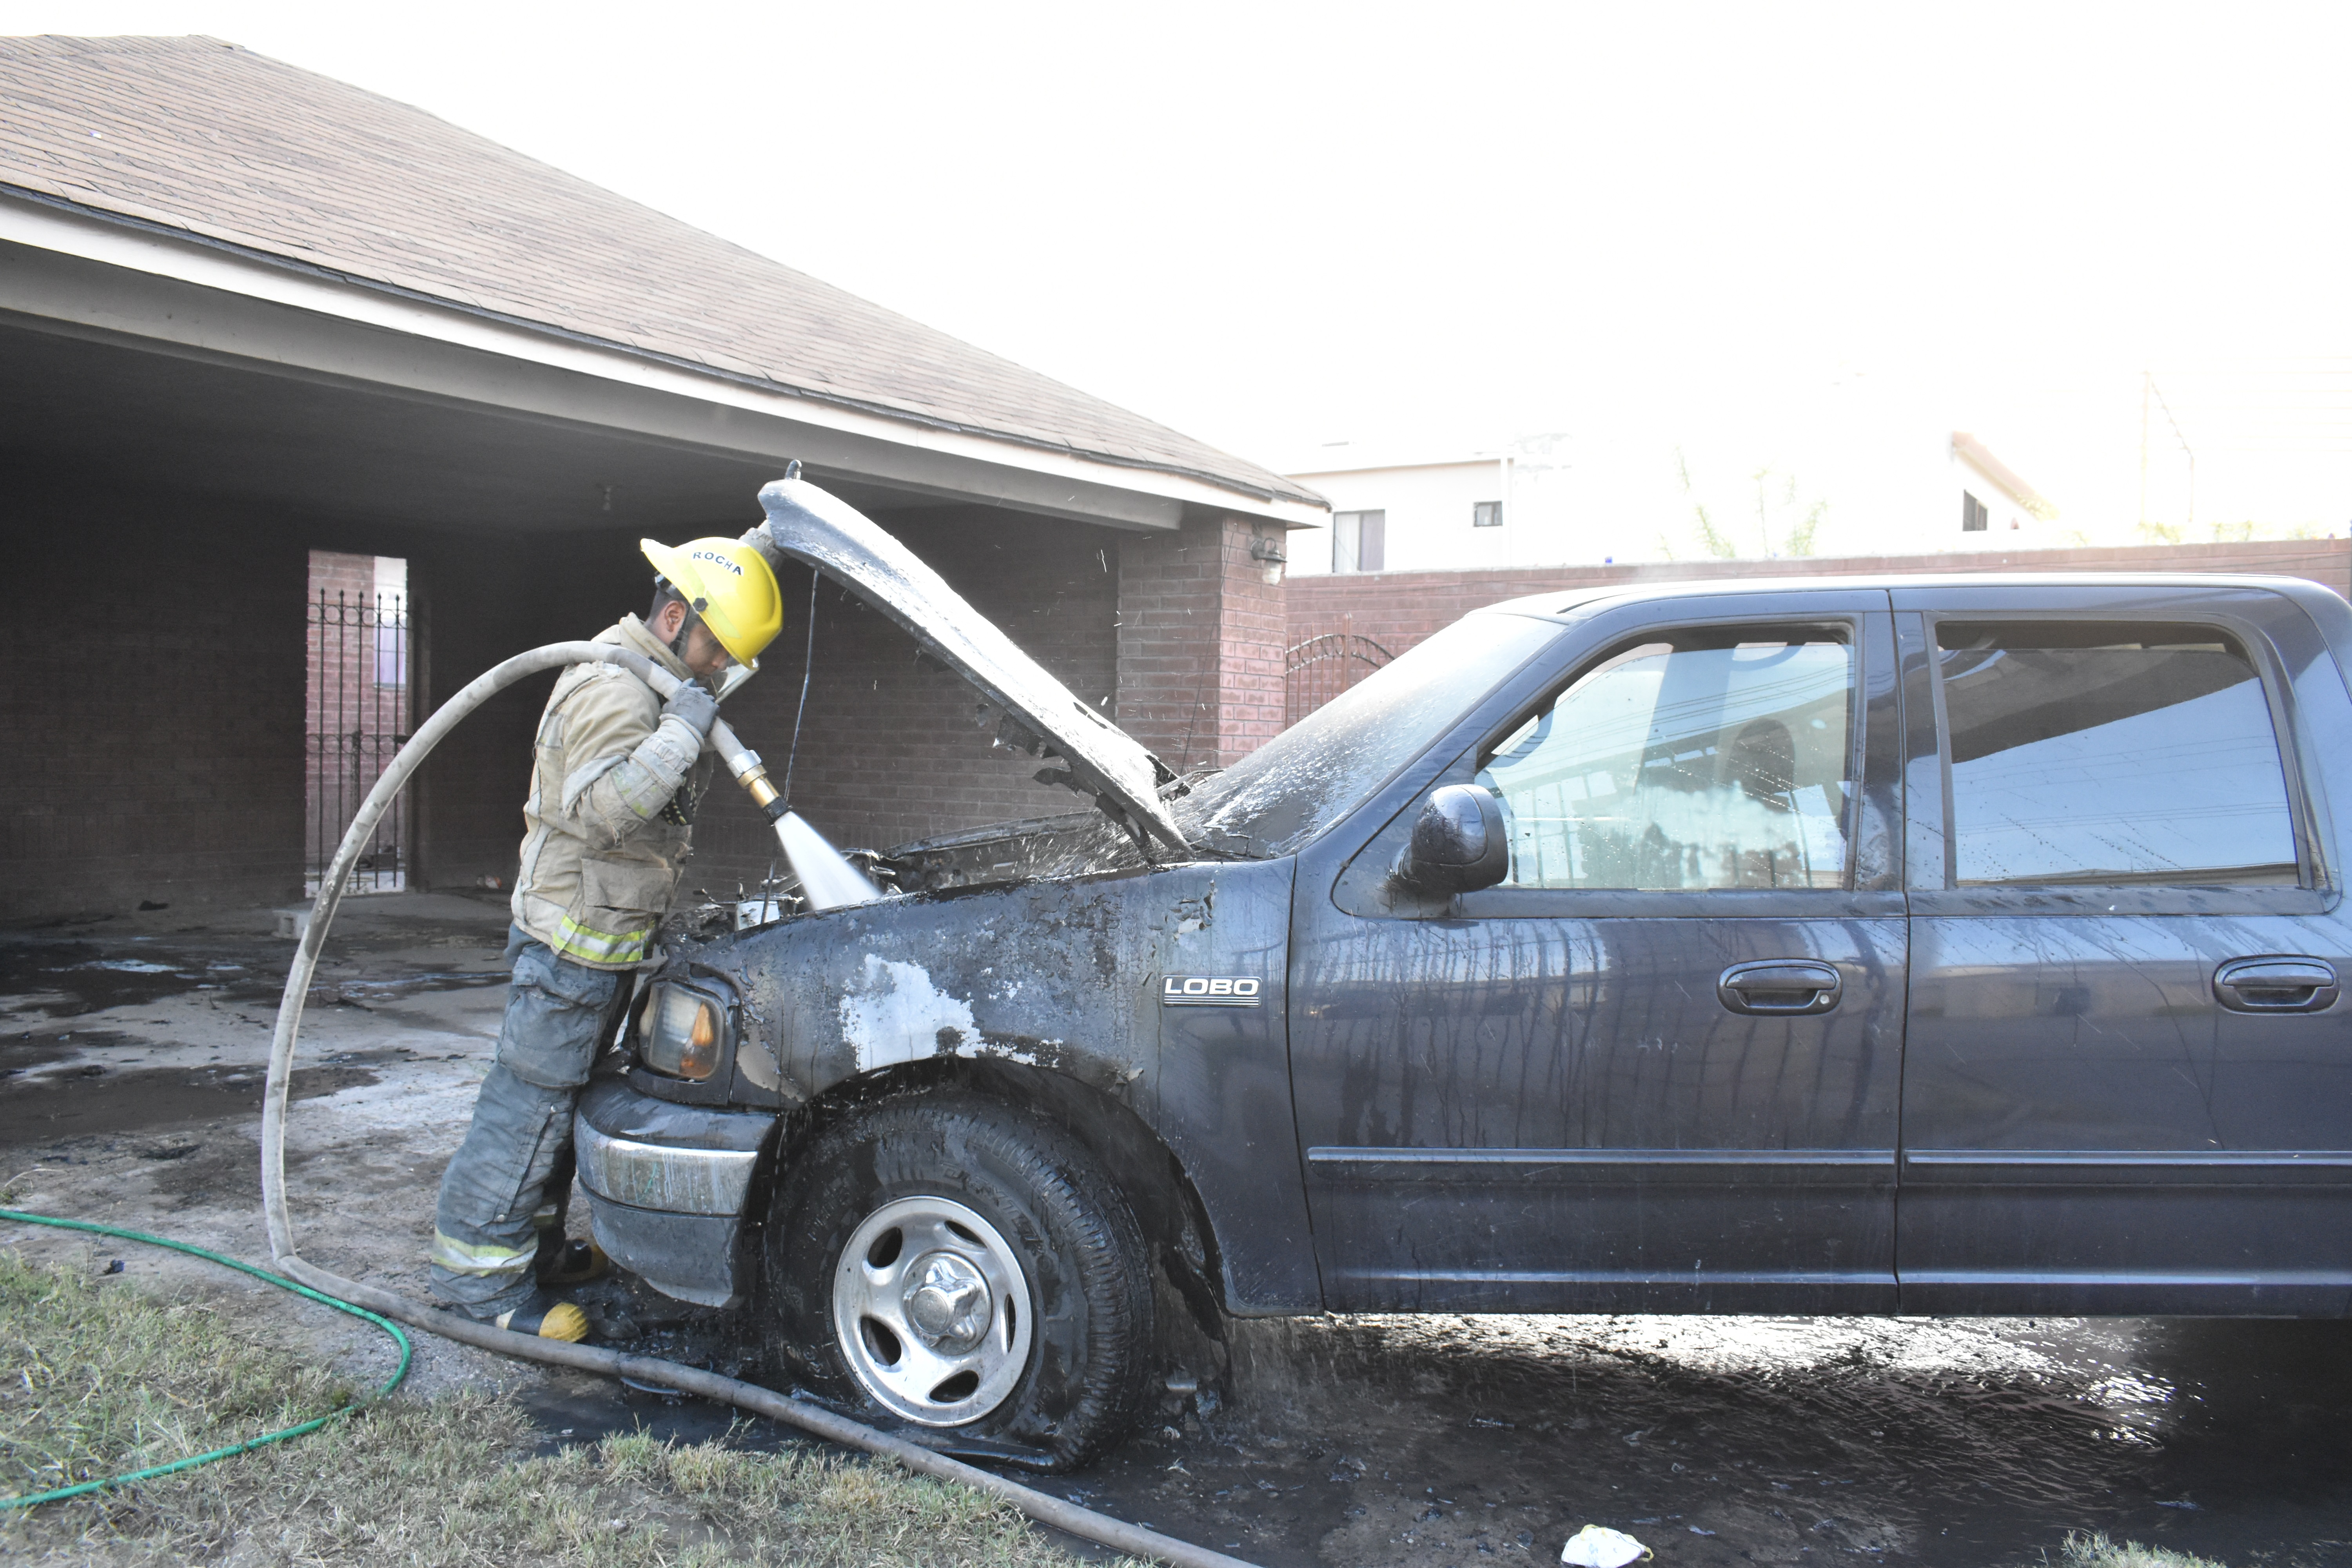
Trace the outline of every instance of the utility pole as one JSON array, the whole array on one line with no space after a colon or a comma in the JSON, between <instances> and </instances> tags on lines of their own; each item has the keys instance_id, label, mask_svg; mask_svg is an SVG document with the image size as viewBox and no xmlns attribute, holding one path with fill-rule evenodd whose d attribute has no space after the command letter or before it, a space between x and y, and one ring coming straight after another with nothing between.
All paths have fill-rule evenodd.
<instances>
[{"instance_id":1,"label":"utility pole","mask_svg":"<svg viewBox=\"0 0 2352 1568\"><path fill-rule=\"evenodd\" d=\"M2191 446L2160 390L2155 387L2151 372L2144 370L2141 416L2140 454L2140 522L2143 527L2147 523L2147 476L2149 458L2150 401L2163 414L2187 461L2188 474L2187 514L2185 526L2193 530L2196 495L2196 459Z\"/></svg>"},{"instance_id":2,"label":"utility pole","mask_svg":"<svg viewBox=\"0 0 2352 1568\"><path fill-rule=\"evenodd\" d=\"M2185 435L2159 389L2153 389L2152 377L2149 384L2158 407L2164 415L2186 457L2188 468L2187 527L2194 528L2196 491L2196 461L2193 450L2187 440Z\"/></svg>"},{"instance_id":3,"label":"utility pole","mask_svg":"<svg viewBox=\"0 0 2352 1568\"><path fill-rule=\"evenodd\" d=\"M1513 455L1507 447L1499 458L1504 562L1505 566L1517 565L1516 533L1518 518L1512 490L1514 476Z\"/></svg>"},{"instance_id":4,"label":"utility pole","mask_svg":"<svg viewBox=\"0 0 2352 1568\"><path fill-rule=\"evenodd\" d=\"M2149 405L2153 384L2151 374L2144 368L2140 417L2138 525L2144 529L2147 522L2147 489Z\"/></svg>"}]
</instances>

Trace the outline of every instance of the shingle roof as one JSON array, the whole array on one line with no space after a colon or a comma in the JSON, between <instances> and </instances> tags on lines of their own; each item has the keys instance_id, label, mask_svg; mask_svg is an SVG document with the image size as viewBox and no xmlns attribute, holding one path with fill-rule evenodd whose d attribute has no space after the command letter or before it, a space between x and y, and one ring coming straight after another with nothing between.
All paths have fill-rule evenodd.
<instances>
[{"instance_id":1,"label":"shingle roof","mask_svg":"<svg viewBox=\"0 0 2352 1568\"><path fill-rule=\"evenodd\" d=\"M1315 500L1296 483L405 105L208 37L0 37L0 184L382 286L847 405L1136 468L1192 476L1250 495Z\"/></svg>"}]
</instances>

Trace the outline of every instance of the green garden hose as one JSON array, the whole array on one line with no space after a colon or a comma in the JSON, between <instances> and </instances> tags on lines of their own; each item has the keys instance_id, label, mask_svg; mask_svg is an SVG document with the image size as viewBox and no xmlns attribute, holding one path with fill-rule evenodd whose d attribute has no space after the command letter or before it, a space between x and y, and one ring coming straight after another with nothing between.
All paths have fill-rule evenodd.
<instances>
[{"instance_id":1,"label":"green garden hose","mask_svg":"<svg viewBox=\"0 0 2352 1568\"><path fill-rule=\"evenodd\" d=\"M390 1334L401 1348L399 1365L381 1388L366 1398L317 1418L239 1443L165 1464L96 1480L32 1494L0 1498L0 1510L32 1507L184 1470L307 1434L392 1394L405 1378L414 1354L410 1340L397 1324L365 1310L231 1258L198 1247L142 1233L87 1222L0 1208L0 1219L94 1234L167 1248L226 1267L363 1321Z\"/></svg>"}]
</instances>

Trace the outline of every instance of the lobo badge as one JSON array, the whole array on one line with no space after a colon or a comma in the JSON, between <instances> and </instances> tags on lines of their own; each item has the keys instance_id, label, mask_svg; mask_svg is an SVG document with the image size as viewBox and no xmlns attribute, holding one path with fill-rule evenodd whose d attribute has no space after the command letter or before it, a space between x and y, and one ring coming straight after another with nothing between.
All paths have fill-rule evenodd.
<instances>
[{"instance_id":1,"label":"lobo badge","mask_svg":"<svg viewBox=\"0 0 2352 1568\"><path fill-rule=\"evenodd\" d=\"M1169 975L1162 978L1160 998L1164 1006L1257 1006L1261 1002L1262 981L1256 978L1221 976L1187 976Z\"/></svg>"}]
</instances>

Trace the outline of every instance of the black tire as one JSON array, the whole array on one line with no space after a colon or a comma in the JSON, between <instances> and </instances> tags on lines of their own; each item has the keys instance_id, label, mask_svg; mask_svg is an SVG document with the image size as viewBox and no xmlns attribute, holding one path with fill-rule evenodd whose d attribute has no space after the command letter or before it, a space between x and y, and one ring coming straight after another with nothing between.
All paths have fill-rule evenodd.
<instances>
[{"instance_id":1,"label":"black tire","mask_svg":"<svg viewBox=\"0 0 2352 1568\"><path fill-rule=\"evenodd\" d=\"M775 1187L762 1262L765 1325L781 1370L822 1396L885 1424L930 1426L1045 1452L1056 1469L1082 1464L1124 1436L1141 1412L1153 1342L1150 1281L1140 1231L1113 1183L1085 1147L1042 1116L965 1091L912 1091L858 1108L817 1134L792 1161ZM919 1384L938 1372L966 1364L938 1358L961 1352L971 1364L926 1393ZM863 1266L844 1259L854 1238L865 1251ZM964 1340L986 1318L976 1350ZM1007 1254L1025 1278L1013 1284Z\"/></svg>"}]
</instances>

